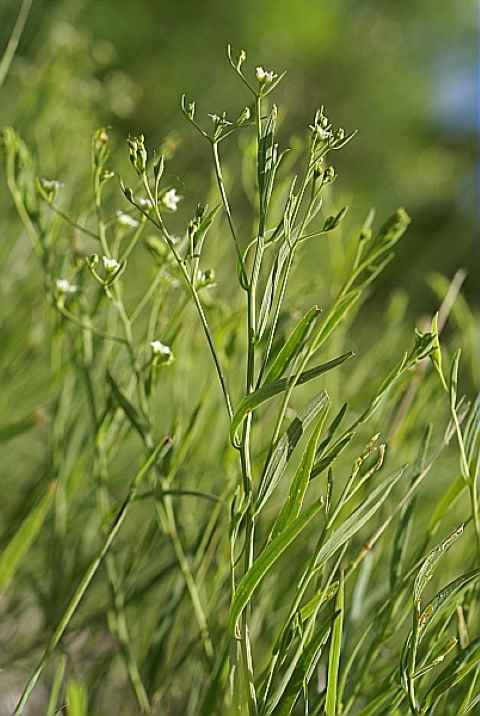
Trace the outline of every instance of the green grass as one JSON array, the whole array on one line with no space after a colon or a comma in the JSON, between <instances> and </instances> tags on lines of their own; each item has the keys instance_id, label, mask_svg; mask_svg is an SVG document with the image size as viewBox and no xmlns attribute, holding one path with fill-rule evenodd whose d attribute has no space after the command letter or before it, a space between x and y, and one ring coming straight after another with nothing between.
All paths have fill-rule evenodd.
<instances>
[{"instance_id":1,"label":"green grass","mask_svg":"<svg viewBox=\"0 0 480 716\"><path fill-rule=\"evenodd\" d=\"M4 185L17 214L5 209L9 229L3 270L4 336L0 432L7 465L0 554L1 619L8 637L1 658L2 677L21 684L14 713L54 713L64 707L73 715L112 713L377 715L474 713L479 696L478 595L480 536L477 485L480 456L480 400L462 397L459 379L473 392L475 381L474 317L460 293L464 276L431 278L440 303L438 312L412 331L406 313L407 298L397 291L379 308L371 301L377 278L391 261L411 219L403 208L379 223L370 211L360 226L335 199L333 159L355 136L331 125L322 107L306 129L302 152L287 152L273 93L284 74L252 67L229 47L228 60L241 97L236 115L199 115L195 103L183 96L180 110L205 149L207 206L187 194L188 178L181 184L171 163L141 135L128 138L129 166L113 148L109 130L96 130L91 142L90 179L74 148L62 144L62 174L44 178L41 145L33 151L14 128L3 129Z\"/></svg>"}]
</instances>

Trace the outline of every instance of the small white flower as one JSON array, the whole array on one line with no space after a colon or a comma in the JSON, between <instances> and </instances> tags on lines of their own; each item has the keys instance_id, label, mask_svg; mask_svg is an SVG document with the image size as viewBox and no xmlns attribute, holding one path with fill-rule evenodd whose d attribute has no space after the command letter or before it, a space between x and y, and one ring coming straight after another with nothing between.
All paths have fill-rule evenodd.
<instances>
[{"instance_id":1,"label":"small white flower","mask_svg":"<svg viewBox=\"0 0 480 716\"><path fill-rule=\"evenodd\" d=\"M116 214L118 222L122 225L133 228L138 227L139 223L136 219L131 216L123 211L117 210Z\"/></svg>"},{"instance_id":2,"label":"small white flower","mask_svg":"<svg viewBox=\"0 0 480 716\"><path fill-rule=\"evenodd\" d=\"M258 66L255 72L257 81L262 84L270 84L276 79L277 75L273 71L265 70L262 66Z\"/></svg>"},{"instance_id":3,"label":"small white flower","mask_svg":"<svg viewBox=\"0 0 480 716\"><path fill-rule=\"evenodd\" d=\"M62 278L56 280L56 286L58 291L63 294L72 294L78 291L78 287L75 285L70 283L67 279Z\"/></svg>"},{"instance_id":4,"label":"small white flower","mask_svg":"<svg viewBox=\"0 0 480 716\"><path fill-rule=\"evenodd\" d=\"M149 343L152 350L153 355L160 363L165 364L170 364L173 360L173 353L170 347L164 344L160 340L155 340Z\"/></svg>"},{"instance_id":5,"label":"small white flower","mask_svg":"<svg viewBox=\"0 0 480 716\"><path fill-rule=\"evenodd\" d=\"M178 203L181 201L182 197L178 195L175 188L172 188L165 193L162 197L162 202L164 206L172 211L176 211Z\"/></svg>"},{"instance_id":6,"label":"small white flower","mask_svg":"<svg viewBox=\"0 0 480 716\"><path fill-rule=\"evenodd\" d=\"M102 259L104 267L107 272L112 273L116 271L120 268L120 264L119 263L116 259L105 256L103 256Z\"/></svg>"},{"instance_id":7,"label":"small white flower","mask_svg":"<svg viewBox=\"0 0 480 716\"><path fill-rule=\"evenodd\" d=\"M47 191L55 192L57 191L64 186L63 182L57 180L41 178L41 184L43 188Z\"/></svg>"},{"instance_id":8,"label":"small white flower","mask_svg":"<svg viewBox=\"0 0 480 716\"><path fill-rule=\"evenodd\" d=\"M149 198L143 197L139 197L136 201L137 204L143 208L148 209L152 207L152 203Z\"/></svg>"}]
</instances>

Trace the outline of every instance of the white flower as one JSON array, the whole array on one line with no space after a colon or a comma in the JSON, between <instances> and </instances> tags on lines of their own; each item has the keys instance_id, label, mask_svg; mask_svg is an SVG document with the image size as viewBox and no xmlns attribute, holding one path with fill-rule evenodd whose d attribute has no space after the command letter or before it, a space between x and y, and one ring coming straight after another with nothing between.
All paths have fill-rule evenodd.
<instances>
[{"instance_id":1,"label":"white flower","mask_svg":"<svg viewBox=\"0 0 480 716\"><path fill-rule=\"evenodd\" d=\"M59 180L47 179L43 178L40 180L43 188L47 191L55 192L57 191L64 186L63 182L57 181Z\"/></svg>"},{"instance_id":2,"label":"white flower","mask_svg":"<svg viewBox=\"0 0 480 716\"><path fill-rule=\"evenodd\" d=\"M103 256L102 259L104 267L107 272L112 273L116 271L120 268L120 264L119 263L116 259L105 256Z\"/></svg>"},{"instance_id":3,"label":"white flower","mask_svg":"<svg viewBox=\"0 0 480 716\"><path fill-rule=\"evenodd\" d=\"M172 211L176 211L178 203L181 201L182 197L178 195L175 188L172 188L165 193L162 197L162 202L164 206Z\"/></svg>"},{"instance_id":4,"label":"white flower","mask_svg":"<svg viewBox=\"0 0 480 716\"><path fill-rule=\"evenodd\" d=\"M138 227L139 223L136 219L131 216L123 211L117 210L116 214L118 222L124 226L131 227Z\"/></svg>"},{"instance_id":5,"label":"white flower","mask_svg":"<svg viewBox=\"0 0 480 716\"><path fill-rule=\"evenodd\" d=\"M139 197L136 201L138 205L144 208L148 209L152 207L152 203L149 198L143 197Z\"/></svg>"},{"instance_id":6,"label":"white flower","mask_svg":"<svg viewBox=\"0 0 480 716\"><path fill-rule=\"evenodd\" d=\"M63 294L72 294L78 291L78 287L75 285L70 283L67 279L62 278L56 280L56 286L58 291Z\"/></svg>"},{"instance_id":7,"label":"white flower","mask_svg":"<svg viewBox=\"0 0 480 716\"><path fill-rule=\"evenodd\" d=\"M149 343L152 350L153 355L160 363L167 364L171 363L173 360L173 353L170 347L164 344L160 340L155 340Z\"/></svg>"},{"instance_id":8,"label":"white flower","mask_svg":"<svg viewBox=\"0 0 480 716\"><path fill-rule=\"evenodd\" d=\"M257 81L262 84L270 84L276 79L277 75L273 71L265 70L262 66L258 66L255 72Z\"/></svg>"}]
</instances>

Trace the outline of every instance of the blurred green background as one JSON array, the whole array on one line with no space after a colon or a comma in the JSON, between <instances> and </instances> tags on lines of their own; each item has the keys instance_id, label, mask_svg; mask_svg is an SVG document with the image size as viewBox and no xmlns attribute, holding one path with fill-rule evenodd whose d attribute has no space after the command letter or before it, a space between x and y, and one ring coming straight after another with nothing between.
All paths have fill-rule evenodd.
<instances>
[{"instance_id":1,"label":"blurred green background","mask_svg":"<svg viewBox=\"0 0 480 716\"><path fill-rule=\"evenodd\" d=\"M193 137L178 108L182 91L198 100L198 113L237 111L248 97L233 80L225 60L227 43L246 49L251 68L258 64L289 72L277 97L282 110L284 144L303 132L318 105L324 104L335 124L360 131L358 137L338 159L340 198L350 205L350 218L358 223L372 205L382 217L401 204L413 216L413 225L394 266L384 278L383 289L399 283L408 290L415 311L431 310L435 300L426 283L426 275L435 270L450 276L461 266L470 274L464 290L470 301L479 302L479 235L476 181L478 154L476 115L477 32L475 0L335 0L328 2L306 0L226 3L221 0L128 1L124 0L34 0L31 13L0 107L0 124L13 123L36 148L43 165L63 179L69 168L62 165L65 143L82 166L86 164L90 131L101 124L113 126L125 159L122 141L129 131L144 131L150 145L156 146L169 137L170 144L181 143L171 171L189 178L184 193L200 193L205 182L205 147ZM4 46L19 6L18 0L3 0L0 6L0 41Z\"/></svg>"}]
</instances>

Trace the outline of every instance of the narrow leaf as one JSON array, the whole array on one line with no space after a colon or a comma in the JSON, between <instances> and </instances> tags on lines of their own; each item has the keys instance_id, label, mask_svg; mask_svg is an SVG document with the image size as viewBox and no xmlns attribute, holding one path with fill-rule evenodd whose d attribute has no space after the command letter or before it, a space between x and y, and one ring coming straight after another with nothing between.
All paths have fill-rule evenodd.
<instances>
[{"instance_id":1,"label":"narrow leaf","mask_svg":"<svg viewBox=\"0 0 480 716\"><path fill-rule=\"evenodd\" d=\"M266 465L263 476L260 482L256 503L255 514L258 514L272 494L284 474L292 454L296 446L309 426L321 411L323 411L328 403L328 396L325 391L321 391L307 406L305 410L293 419L285 433L281 436Z\"/></svg>"},{"instance_id":2,"label":"narrow leaf","mask_svg":"<svg viewBox=\"0 0 480 716\"><path fill-rule=\"evenodd\" d=\"M325 408L317 423L303 455L301 462L292 481L287 499L282 508L272 528L271 537L273 539L285 529L292 520L298 516L302 508L304 499L308 486L317 448L318 441L325 421L328 403L325 403Z\"/></svg>"},{"instance_id":3,"label":"narrow leaf","mask_svg":"<svg viewBox=\"0 0 480 716\"><path fill-rule=\"evenodd\" d=\"M338 679L343 629L344 605L344 582L342 573L340 580L340 585L336 596L335 609L339 614L334 623L331 637L329 653L327 687L325 709L327 716L336 716L338 707L337 698Z\"/></svg>"},{"instance_id":4,"label":"narrow leaf","mask_svg":"<svg viewBox=\"0 0 480 716\"><path fill-rule=\"evenodd\" d=\"M250 600L251 596L258 587L265 576L285 550L301 533L322 509L322 503L318 500L294 520L289 526L267 545L240 581L234 596L230 611L230 628L234 630L239 617Z\"/></svg>"},{"instance_id":5,"label":"narrow leaf","mask_svg":"<svg viewBox=\"0 0 480 716\"><path fill-rule=\"evenodd\" d=\"M261 405L279 394L286 391L292 384L301 385L338 366L354 354L351 352L347 352L329 361L304 372L299 375L295 375L288 378L283 378L261 387L243 398L238 407L233 417L230 430L230 438L233 445L238 445L235 437L238 429L247 415L252 412Z\"/></svg>"},{"instance_id":6,"label":"narrow leaf","mask_svg":"<svg viewBox=\"0 0 480 716\"><path fill-rule=\"evenodd\" d=\"M368 496L362 504L351 514L322 546L318 552L315 561L315 568L317 569L327 562L331 556L365 525L386 500L392 490L404 474L405 468L404 466L383 480Z\"/></svg>"},{"instance_id":7,"label":"narrow leaf","mask_svg":"<svg viewBox=\"0 0 480 716\"><path fill-rule=\"evenodd\" d=\"M314 323L318 319L321 309L317 306L313 306L297 324L272 362L265 378L263 382L265 385L274 381L281 377L301 348L305 339Z\"/></svg>"},{"instance_id":8,"label":"narrow leaf","mask_svg":"<svg viewBox=\"0 0 480 716\"><path fill-rule=\"evenodd\" d=\"M121 390L118 386L113 377L108 371L107 374L107 379L110 385L114 397L117 403L122 409L132 425L135 428L142 438L144 438L148 429L146 422L131 402Z\"/></svg>"},{"instance_id":9,"label":"narrow leaf","mask_svg":"<svg viewBox=\"0 0 480 716\"><path fill-rule=\"evenodd\" d=\"M43 497L38 504L33 507L16 532L0 556L0 594L4 592L8 587L20 563L26 554L41 528L43 524L55 493L55 485L52 483Z\"/></svg>"}]
</instances>

